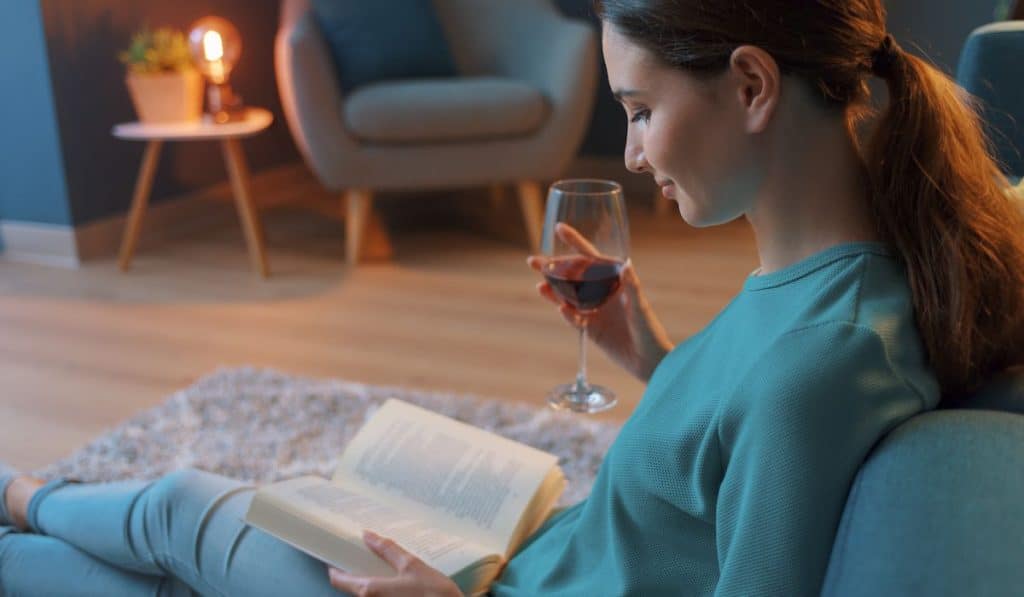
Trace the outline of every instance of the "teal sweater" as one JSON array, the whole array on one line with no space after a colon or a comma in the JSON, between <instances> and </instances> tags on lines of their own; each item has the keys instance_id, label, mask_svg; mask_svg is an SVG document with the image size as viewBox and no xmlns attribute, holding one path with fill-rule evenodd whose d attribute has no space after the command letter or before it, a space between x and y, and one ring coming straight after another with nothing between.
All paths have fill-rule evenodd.
<instances>
[{"instance_id":1,"label":"teal sweater","mask_svg":"<svg viewBox=\"0 0 1024 597\"><path fill-rule=\"evenodd\" d=\"M904 269L885 247L872 242L838 245L779 271L747 279L741 292L706 328L675 348L658 366L643 397L605 457L589 498L553 516L516 554L492 589L495 595L628 595L818 596L839 522L854 475L875 443L907 418L937 405L939 386L925 364Z\"/></svg>"}]
</instances>

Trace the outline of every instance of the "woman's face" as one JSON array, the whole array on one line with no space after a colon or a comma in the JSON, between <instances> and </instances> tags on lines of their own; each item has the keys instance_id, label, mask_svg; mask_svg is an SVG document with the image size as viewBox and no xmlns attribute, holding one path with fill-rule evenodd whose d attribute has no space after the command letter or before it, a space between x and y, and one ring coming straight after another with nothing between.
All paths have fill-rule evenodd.
<instances>
[{"instance_id":1,"label":"woman's face","mask_svg":"<svg viewBox=\"0 0 1024 597\"><path fill-rule=\"evenodd\" d=\"M691 225L701 227L729 222L749 210L758 177L751 161L752 151L750 135L746 133L735 84L725 75L708 80L702 80L660 62L649 52L605 24L603 28L603 50L611 89L626 111L629 120L625 152L626 167L633 172L646 172L652 175L666 197L677 201L681 216Z\"/></svg>"}]
</instances>

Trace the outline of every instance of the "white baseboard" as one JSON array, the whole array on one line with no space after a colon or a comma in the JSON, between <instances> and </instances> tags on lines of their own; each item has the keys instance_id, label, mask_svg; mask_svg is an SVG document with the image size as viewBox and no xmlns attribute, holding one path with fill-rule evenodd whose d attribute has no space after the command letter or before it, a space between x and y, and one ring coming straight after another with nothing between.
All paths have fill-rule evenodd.
<instances>
[{"instance_id":1,"label":"white baseboard","mask_svg":"<svg viewBox=\"0 0 1024 597\"><path fill-rule=\"evenodd\" d=\"M234 200L229 182L225 181L148 207L146 211L138 241L137 249L145 250L171 239L179 238L202 229L221 225L235 214ZM76 227L77 252L81 261L108 258L118 254L128 215L124 213ZM276 203L281 190L309 177L308 170L301 163L292 163L252 174L249 184L257 206Z\"/></svg>"},{"instance_id":2,"label":"white baseboard","mask_svg":"<svg viewBox=\"0 0 1024 597\"><path fill-rule=\"evenodd\" d=\"M72 226L8 220L0 220L0 237L3 241L3 251L0 255L5 260L76 269L80 264L76 245L75 230Z\"/></svg>"},{"instance_id":3,"label":"white baseboard","mask_svg":"<svg viewBox=\"0 0 1024 597\"><path fill-rule=\"evenodd\" d=\"M77 226L45 224L11 220L0 220L0 237L4 241L0 259L76 269L85 261L114 257L118 253L128 214L124 213ZM223 182L178 197L150 205L146 211L137 248L145 250L173 238L177 238L200 229L221 224L226 214L229 218L234 211L230 183ZM250 183L258 202L264 191L285 188L292 181L308 177L307 170L300 164L289 164L252 175ZM217 209L219 203L225 209Z\"/></svg>"}]
</instances>

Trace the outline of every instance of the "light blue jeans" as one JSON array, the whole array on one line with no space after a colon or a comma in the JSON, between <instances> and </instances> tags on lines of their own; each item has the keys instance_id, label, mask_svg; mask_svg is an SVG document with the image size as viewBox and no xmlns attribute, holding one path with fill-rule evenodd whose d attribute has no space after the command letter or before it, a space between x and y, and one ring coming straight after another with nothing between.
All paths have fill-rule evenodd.
<instances>
[{"instance_id":1,"label":"light blue jeans","mask_svg":"<svg viewBox=\"0 0 1024 597\"><path fill-rule=\"evenodd\" d=\"M38 596L227 595L236 596L336 596L343 594L329 585L325 564L242 522L255 488L220 476L188 468L153 482L122 482L102 484L79 484L49 483L35 495L29 506L28 519L32 532L15 532L0 526L0 597Z\"/></svg>"}]
</instances>

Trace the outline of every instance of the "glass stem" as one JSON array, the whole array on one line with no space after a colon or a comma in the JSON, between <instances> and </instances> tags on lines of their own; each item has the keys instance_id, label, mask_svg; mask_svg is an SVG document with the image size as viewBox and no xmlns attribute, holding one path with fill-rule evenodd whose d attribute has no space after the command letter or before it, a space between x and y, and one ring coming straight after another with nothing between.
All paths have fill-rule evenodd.
<instances>
[{"instance_id":1,"label":"glass stem","mask_svg":"<svg viewBox=\"0 0 1024 597\"><path fill-rule=\"evenodd\" d=\"M586 321L584 320L579 330L579 353L578 370L576 380L576 387L578 391L587 391L589 388L586 378Z\"/></svg>"}]
</instances>

